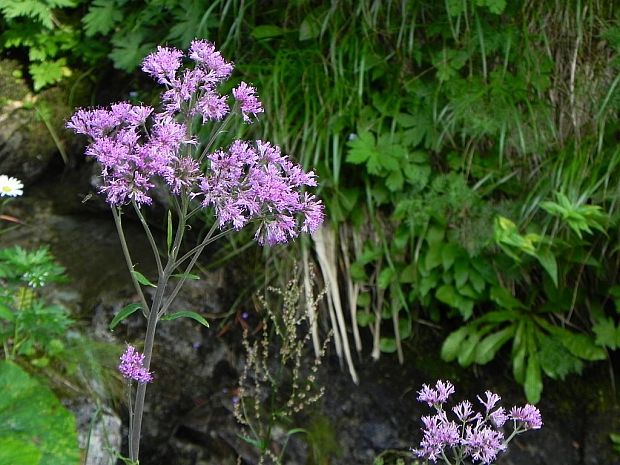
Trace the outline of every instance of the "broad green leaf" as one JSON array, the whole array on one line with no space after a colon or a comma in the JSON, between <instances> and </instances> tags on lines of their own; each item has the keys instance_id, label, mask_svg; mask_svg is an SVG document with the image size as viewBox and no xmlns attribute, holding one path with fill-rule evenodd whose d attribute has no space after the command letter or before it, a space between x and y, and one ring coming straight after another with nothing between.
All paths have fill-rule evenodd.
<instances>
[{"instance_id":1,"label":"broad green leaf","mask_svg":"<svg viewBox=\"0 0 620 465\"><path fill-rule=\"evenodd\" d=\"M461 349L462 343L469 334L469 326L464 326L453 332L447 337L442 345L441 352L441 356L443 360L449 362L454 360L458 355Z\"/></svg>"},{"instance_id":2,"label":"broad green leaf","mask_svg":"<svg viewBox=\"0 0 620 465\"><path fill-rule=\"evenodd\" d=\"M459 247L453 243L449 243L444 245L441 250L441 255L442 263L444 270L449 270L454 263L456 258L459 254Z\"/></svg>"},{"instance_id":3,"label":"broad green leaf","mask_svg":"<svg viewBox=\"0 0 620 465\"><path fill-rule=\"evenodd\" d=\"M400 271L399 280L400 283L411 283L415 282L416 274L417 267L416 267L415 263L410 263L404 268Z\"/></svg>"},{"instance_id":4,"label":"broad green leaf","mask_svg":"<svg viewBox=\"0 0 620 465\"><path fill-rule=\"evenodd\" d=\"M367 131L362 131L352 140L348 142L349 149L346 158L346 162L354 164L360 164L366 162L370 158L377 156L377 153L375 145L375 139L373 134Z\"/></svg>"},{"instance_id":5,"label":"broad green leaf","mask_svg":"<svg viewBox=\"0 0 620 465\"><path fill-rule=\"evenodd\" d=\"M445 229L442 227L432 226L427 229L426 235L426 239L429 245L436 244L444 240L445 233Z\"/></svg>"},{"instance_id":6,"label":"broad green leaf","mask_svg":"<svg viewBox=\"0 0 620 465\"><path fill-rule=\"evenodd\" d=\"M79 451L77 439L75 418L60 402L50 390L12 362L0 361L0 426L0 463L9 465L31 465L27 458L35 458L34 447L41 454L37 465L77 465L79 461ZM27 443L23 450L24 458L19 458L15 461L1 461L5 457L10 457L12 448L16 445L15 442Z\"/></svg>"},{"instance_id":7,"label":"broad green leaf","mask_svg":"<svg viewBox=\"0 0 620 465\"><path fill-rule=\"evenodd\" d=\"M81 18L84 25L84 32L87 37L92 37L99 33L104 35L109 33L114 27L117 22L123 19L123 14L119 8L115 1L107 0L95 0L89 7L88 13Z\"/></svg>"},{"instance_id":8,"label":"broad green leaf","mask_svg":"<svg viewBox=\"0 0 620 465\"><path fill-rule=\"evenodd\" d=\"M412 331L412 323L411 318L407 317L401 317L398 322L398 327L399 333L401 340L403 340L407 338L411 335Z\"/></svg>"},{"instance_id":9,"label":"broad green leaf","mask_svg":"<svg viewBox=\"0 0 620 465\"><path fill-rule=\"evenodd\" d=\"M444 244L440 242L431 245L427 251L424 262L426 270L431 270L443 263L442 262L442 252Z\"/></svg>"},{"instance_id":10,"label":"broad green leaf","mask_svg":"<svg viewBox=\"0 0 620 465\"><path fill-rule=\"evenodd\" d=\"M481 334L476 332L470 335L461 345L461 350L458 355L458 362L462 367L467 367L473 363L475 359L476 351L476 347L480 340Z\"/></svg>"},{"instance_id":11,"label":"broad green leaf","mask_svg":"<svg viewBox=\"0 0 620 465\"><path fill-rule=\"evenodd\" d=\"M601 347L596 345L594 340L590 336L583 334L573 333L567 330L565 330L557 333L563 345L570 353L579 358L591 361L604 360L606 356L605 350Z\"/></svg>"},{"instance_id":12,"label":"broad green leaf","mask_svg":"<svg viewBox=\"0 0 620 465\"><path fill-rule=\"evenodd\" d=\"M374 322L375 317L372 313L365 311L358 311L356 315L357 324L362 327L365 327Z\"/></svg>"},{"instance_id":13,"label":"broad green leaf","mask_svg":"<svg viewBox=\"0 0 620 465\"><path fill-rule=\"evenodd\" d=\"M468 279L469 273L469 269L467 261L464 259L456 259L454 265L454 273L455 283L458 289L466 283Z\"/></svg>"},{"instance_id":14,"label":"broad green leaf","mask_svg":"<svg viewBox=\"0 0 620 465\"><path fill-rule=\"evenodd\" d=\"M388 353L392 353L396 352L397 348L396 342L395 338L389 337L381 337L379 343L379 347L381 352Z\"/></svg>"},{"instance_id":15,"label":"broad green leaf","mask_svg":"<svg viewBox=\"0 0 620 465\"><path fill-rule=\"evenodd\" d=\"M387 289L395 278L395 273L393 269L389 267L382 269L377 280L377 284L380 289Z\"/></svg>"},{"instance_id":16,"label":"broad green leaf","mask_svg":"<svg viewBox=\"0 0 620 465\"><path fill-rule=\"evenodd\" d=\"M504 329L486 336L479 343L476 348L475 363L482 365L488 363L494 358L498 350L507 342L512 338L516 327L512 325Z\"/></svg>"},{"instance_id":17,"label":"broad green leaf","mask_svg":"<svg viewBox=\"0 0 620 465\"><path fill-rule=\"evenodd\" d=\"M122 321L138 310L143 307L137 303L133 303L126 306L118 312L112 320L109 326L109 329L112 330Z\"/></svg>"},{"instance_id":18,"label":"broad green leaf","mask_svg":"<svg viewBox=\"0 0 620 465\"><path fill-rule=\"evenodd\" d=\"M514 297L504 288L500 286L492 286L490 292L490 298L501 307L509 309L524 308L524 306L519 300Z\"/></svg>"},{"instance_id":19,"label":"broad green leaf","mask_svg":"<svg viewBox=\"0 0 620 465\"><path fill-rule=\"evenodd\" d=\"M32 63L29 67L29 71L33 79L33 87L35 91L41 90L43 88L48 85L60 82L63 78L71 75L71 70L67 67L66 58L62 58L52 61L46 61L39 63Z\"/></svg>"},{"instance_id":20,"label":"broad green leaf","mask_svg":"<svg viewBox=\"0 0 620 465\"><path fill-rule=\"evenodd\" d=\"M131 272L132 274L139 283L143 285L152 287L156 287L156 285L149 281L144 275L137 271L133 270Z\"/></svg>"},{"instance_id":21,"label":"broad green leaf","mask_svg":"<svg viewBox=\"0 0 620 465\"><path fill-rule=\"evenodd\" d=\"M526 397L529 403L535 404L539 402L543 388L541 369L537 355L534 353L529 355L527 365L525 376L524 389Z\"/></svg>"},{"instance_id":22,"label":"broad green leaf","mask_svg":"<svg viewBox=\"0 0 620 465\"><path fill-rule=\"evenodd\" d=\"M537 259L543 267L547 272L553 281L556 287L558 286L558 275L557 264L555 256L547 246L538 250L535 255Z\"/></svg>"},{"instance_id":23,"label":"broad green leaf","mask_svg":"<svg viewBox=\"0 0 620 465\"><path fill-rule=\"evenodd\" d=\"M445 284L447 285L443 285L437 289L435 295L438 300L454 308L458 308L461 299L460 295L456 292L453 286Z\"/></svg>"},{"instance_id":24,"label":"broad green leaf","mask_svg":"<svg viewBox=\"0 0 620 465\"><path fill-rule=\"evenodd\" d=\"M608 349L614 350L620 347L620 325L616 326L612 318L601 318L593 325L592 330L596 336L595 343L600 346L610 348Z\"/></svg>"},{"instance_id":25,"label":"broad green leaf","mask_svg":"<svg viewBox=\"0 0 620 465\"><path fill-rule=\"evenodd\" d=\"M201 324L206 327L210 327L208 321L202 316L196 312L192 311L180 311L175 313L167 314L160 319L166 321L175 320L181 318L189 318L193 319Z\"/></svg>"},{"instance_id":26,"label":"broad green leaf","mask_svg":"<svg viewBox=\"0 0 620 465\"><path fill-rule=\"evenodd\" d=\"M386 178L385 182L388 189L392 192L396 192L402 190L404 183L404 179L403 172L399 169L390 172L389 176Z\"/></svg>"}]
</instances>

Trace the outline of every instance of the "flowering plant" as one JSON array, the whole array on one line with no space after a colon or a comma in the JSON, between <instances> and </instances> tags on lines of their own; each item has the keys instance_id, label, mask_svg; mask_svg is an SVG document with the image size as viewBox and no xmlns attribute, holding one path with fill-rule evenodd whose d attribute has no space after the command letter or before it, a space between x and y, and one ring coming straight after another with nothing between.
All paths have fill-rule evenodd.
<instances>
[{"instance_id":1,"label":"flowering plant","mask_svg":"<svg viewBox=\"0 0 620 465\"><path fill-rule=\"evenodd\" d=\"M439 458L445 465L463 465L469 460L489 464L494 461L498 453L505 451L509 442L517 435L529 430L540 429L543 424L541 414L537 408L528 404L522 407L512 407L509 412L497 404L501 399L499 395L486 390L485 398L477 397L483 409L479 412L474 410L472 403L466 400L453 407L452 412L459 422L449 419L444 404L455 391L454 386L448 381L439 380L433 388L425 384L418 393L418 401L426 403L436 411L435 415L421 417L424 424L423 437L419 449L412 449L413 455L436 463ZM512 433L506 439L501 428L510 422L512 426Z\"/></svg>"},{"instance_id":2,"label":"flowering plant","mask_svg":"<svg viewBox=\"0 0 620 465\"><path fill-rule=\"evenodd\" d=\"M303 189L317 185L314 173L305 171L282 154L280 148L262 140L250 141L236 140L227 148L213 149L217 136L236 120L251 123L255 117L264 111L253 87L243 81L232 90L232 98L219 92L218 86L232 75L233 68L208 41L194 39L187 54L172 47L160 47L144 59L142 70L164 87L160 109L124 102L113 104L109 108L78 109L66 127L91 138L85 153L101 164L101 190L111 207L123 251L139 301L124 308L112 321L111 327L139 309L147 320L143 354L130 345L121 358L120 371L130 382L130 401L132 380L137 382L135 400L130 403L129 460L137 464L146 386L155 378L150 369L156 325L166 314L206 245L232 231L240 229L252 222L257 223L255 238L260 244L272 245L289 241L302 232L313 233L323 222L323 204ZM153 283L135 269L122 227L122 214L125 207L133 208L140 221L153 252L158 272L157 282ZM143 208L152 204L154 191L164 196L169 207L166 245L160 249L143 214ZM206 208L211 209L217 220L201 241L184 254L180 254L188 221L195 213ZM213 124L210 138L205 141L198 136L203 125ZM155 291L150 303L141 286L153 286ZM200 314L185 311L181 313L208 325ZM171 279L179 279L175 285L167 287Z\"/></svg>"}]
</instances>

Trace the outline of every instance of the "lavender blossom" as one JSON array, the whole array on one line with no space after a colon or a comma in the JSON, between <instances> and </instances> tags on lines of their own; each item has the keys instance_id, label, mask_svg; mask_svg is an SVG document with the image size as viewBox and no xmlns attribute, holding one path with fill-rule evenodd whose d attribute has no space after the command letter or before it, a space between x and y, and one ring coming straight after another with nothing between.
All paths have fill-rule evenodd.
<instances>
[{"instance_id":1,"label":"lavender blossom","mask_svg":"<svg viewBox=\"0 0 620 465\"><path fill-rule=\"evenodd\" d=\"M454 387L449 381L445 382L438 380L434 389L425 384L423 384L422 390L418 391L418 400L421 402L426 402L430 406L441 404L447 401L450 395L455 392Z\"/></svg>"},{"instance_id":2,"label":"lavender blossom","mask_svg":"<svg viewBox=\"0 0 620 465\"><path fill-rule=\"evenodd\" d=\"M175 48L158 46L156 52L147 56L142 65L142 70L156 79L158 83L171 85L177 71L180 67L182 62L183 53L179 50Z\"/></svg>"},{"instance_id":3,"label":"lavender blossom","mask_svg":"<svg viewBox=\"0 0 620 465\"><path fill-rule=\"evenodd\" d=\"M470 456L473 460L488 464L494 461L498 453L506 449L506 444L504 444L504 437L502 433L498 431L494 431L490 426L482 426L482 422L474 427L467 425L465 437L461 442L465 447L465 453Z\"/></svg>"},{"instance_id":4,"label":"lavender blossom","mask_svg":"<svg viewBox=\"0 0 620 465\"><path fill-rule=\"evenodd\" d=\"M527 404L522 407L513 407L510 411L509 418L515 421L520 423L526 430L533 429L540 429L543 424L541 415L539 410L535 406Z\"/></svg>"},{"instance_id":5,"label":"lavender blossom","mask_svg":"<svg viewBox=\"0 0 620 465\"><path fill-rule=\"evenodd\" d=\"M251 120L249 116L251 114L255 116L264 111L261 104L256 95L256 89L253 87L248 85L244 82L241 82L239 86L232 91L234 98L239 102L244 121L249 123Z\"/></svg>"},{"instance_id":6,"label":"lavender blossom","mask_svg":"<svg viewBox=\"0 0 620 465\"><path fill-rule=\"evenodd\" d=\"M217 85L230 76L234 66L225 60L209 41L194 39L186 56L195 63L192 69L183 67L184 53L172 47L161 47L145 58L141 69L167 88L161 95L162 110L156 111L150 107L122 102L111 105L109 109L78 110L67 124L69 128L92 139L85 152L101 165L102 185L100 189L111 205L119 207L133 201L140 205L151 205L154 186L167 186L171 195L188 195L192 200L200 196L203 208L213 208L221 228L230 227L238 230L252 222L258 223L255 239L262 244L274 245L294 239L300 232L314 233L324 221L323 203L304 189L317 186L315 173L305 171L281 153L280 148L264 141L236 141L227 149L199 153L198 142L191 133L197 118L201 118L203 123L222 121L230 112L229 97L218 92ZM246 123L264 111L254 88L243 82L231 92Z\"/></svg>"},{"instance_id":7,"label":"lavender blossom","mask_svg":"<svg viewBox=\"0 0 620 465\"><path fill-rule=\"evenodd\" d=\"M147 370L143 365L144 361L144 355L140 353L131 345L127 345L127 348L120 358L121 362L118 367L121 374L127 379L134 380L140 383L148 383L153 381L152 373Z\"/></svg>"},{"instance_id":8,"label":"lavender blossom","mask_svg":"<svg viewBox=\"0 0 620 465\"><path fill-rule=\"evenodd\" d=\"M471 403L466 400L453 407L452 411L459 421L460 425L448 419L448 410L444 409L444 404L454 392L454 386L448 381L438 381L433 389L425 383L418 393L418 400L427 404L435 409L437 413L433 416L421 417L424 427L419 449L411 449L416 457L436 462L440 460L447 465L453 464L450 460L454 459L456 465L462 465L467 460L489 464L493 462L499 453L506 450L508 442L516 435L531 429L538 429L543 425L539 409L529 404L523 407L513 407L507 416L505 409L497 405L501 399L499 395L486 391L484 400L478 395L478 399L484 408L483 414L475 411ZM514 429L509 438L505 439L503 431L499 430L510 417L514 422Z\"/></svg>"}]
</instances>

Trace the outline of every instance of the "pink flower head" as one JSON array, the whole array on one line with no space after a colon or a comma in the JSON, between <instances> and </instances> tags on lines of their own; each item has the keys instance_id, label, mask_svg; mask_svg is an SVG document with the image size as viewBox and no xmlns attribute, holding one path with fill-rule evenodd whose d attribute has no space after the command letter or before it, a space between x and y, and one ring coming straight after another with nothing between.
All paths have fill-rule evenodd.
<instances>
[{"instance_id":1,"label":"pink flower head","mask_svg":"<svg viewBox=\"0 0 620 465\"><path fill-rule=\"evenodd\" d=\"M504 442L504 437L502 433L486 426L477 425L477 427L467 426L464 440L462 441L465 446L465 453L471 456L472 460L480 461L484 464L489 464L494 461L498 453L506 449Z\"/></svg>"},{"instance_id":2,"label":"pink flower head","mask_svg":"<svg viewBox=\"0 0 620 465\"><path fill-rule=\"evenodd\" d=\"M152 382L153 378L152 373L150 372L143 366L144 362L144 355L140 353L131 345L127 345L127 348L120 358L121 363L119 364L118 368L120 372L126 379L135 380L142 384Z\"/></svg>"},{"instance_id":3,"label":"pink flower head","mask_svg":"<svg viewBox=\"0 0 620 465\"><path fill-rule=\"evenodd\" d=\"M541 415L539 410L534 405L527 404L522 407L513 407L510 411L509 418L515 421L519 422L527 429L540 429L543 424Z\"/></svg>"},{"instance_id":4,"label":"pink flower head","mask_svg":"<svg viewBox=\"0 0 620 465\"><path fill-rule=\"evenodd\" d=\"M250 114L256 116L264 111L261 104L256 95L256 89L253 87L248 85L244 82L241 82L232 92L235 99L239 102L241 111L245 122L251 123Z\"/></svg>"},{"instance_id":5,"label":"pink flower head","mask_svg":"<svg viewBox=\"0 0 620 465\"><path fill-rule=\"evenodd\" d=\"M425 402L430 406L442 404L455 392L454 387L449 381L444 382L440 380L437 380L435 388L431 388L427 385L423 384L422 390L418 391L418 401Z\"/></svg>"},{"instance_id":6,"label":"pink flower head","mask_svg":"<svg viewBox=\"0 0 620 465\"><path fill-rule=\"evenodd\" d=\"M176 73L182 63L183 53L178 49L171 47L164 47L158 46L157 51L150 54L143 60L142 70L146 73L154 77L158 83L170 85L175 78Z\"/></svg>"},{"instance_id":7,"label":"pink flower head","mask_svg":"<svg viewBox=\"0 0 620 465\"><path fill-rule=\"evenodd\" d=\"M225 60L215 48L213 44L205 40L195 40L191 42L189 53L189 57L206 70L208 74L208 78L207 79L215 83L223 80L229 77L233 69L233 65Z\"/></svg>"},{"instance_id":8,"label":"pink flower head","mask_svg":"<svg viewBox=\"0 0 620 465\"><path fill-rule=\"evenodd\" d=\"M485 391L486 400L483 400L480 396L476 396L480 402L485 408L487 413L491 410L492 410L498 401L502 400L500 396L487 390L488 391Z\"/></svg>"}]
</instances>

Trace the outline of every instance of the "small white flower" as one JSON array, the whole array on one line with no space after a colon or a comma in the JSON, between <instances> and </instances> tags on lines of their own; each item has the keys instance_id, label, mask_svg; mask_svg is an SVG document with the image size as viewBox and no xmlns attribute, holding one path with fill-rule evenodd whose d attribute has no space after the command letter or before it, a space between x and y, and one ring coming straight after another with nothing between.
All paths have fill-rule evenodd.
<instances>
[{"instance_id":1,"label":"small white flower","mask_svg":"<svg viewBox=\"0 0 620 465\"><path fill-rule=\"evenodd\" d=\"M13 197L21 196L23 193L23 183L19 180L15 178L4 175L0 175L0 197L8 196Z\"/></svg>"}]
</instances>

